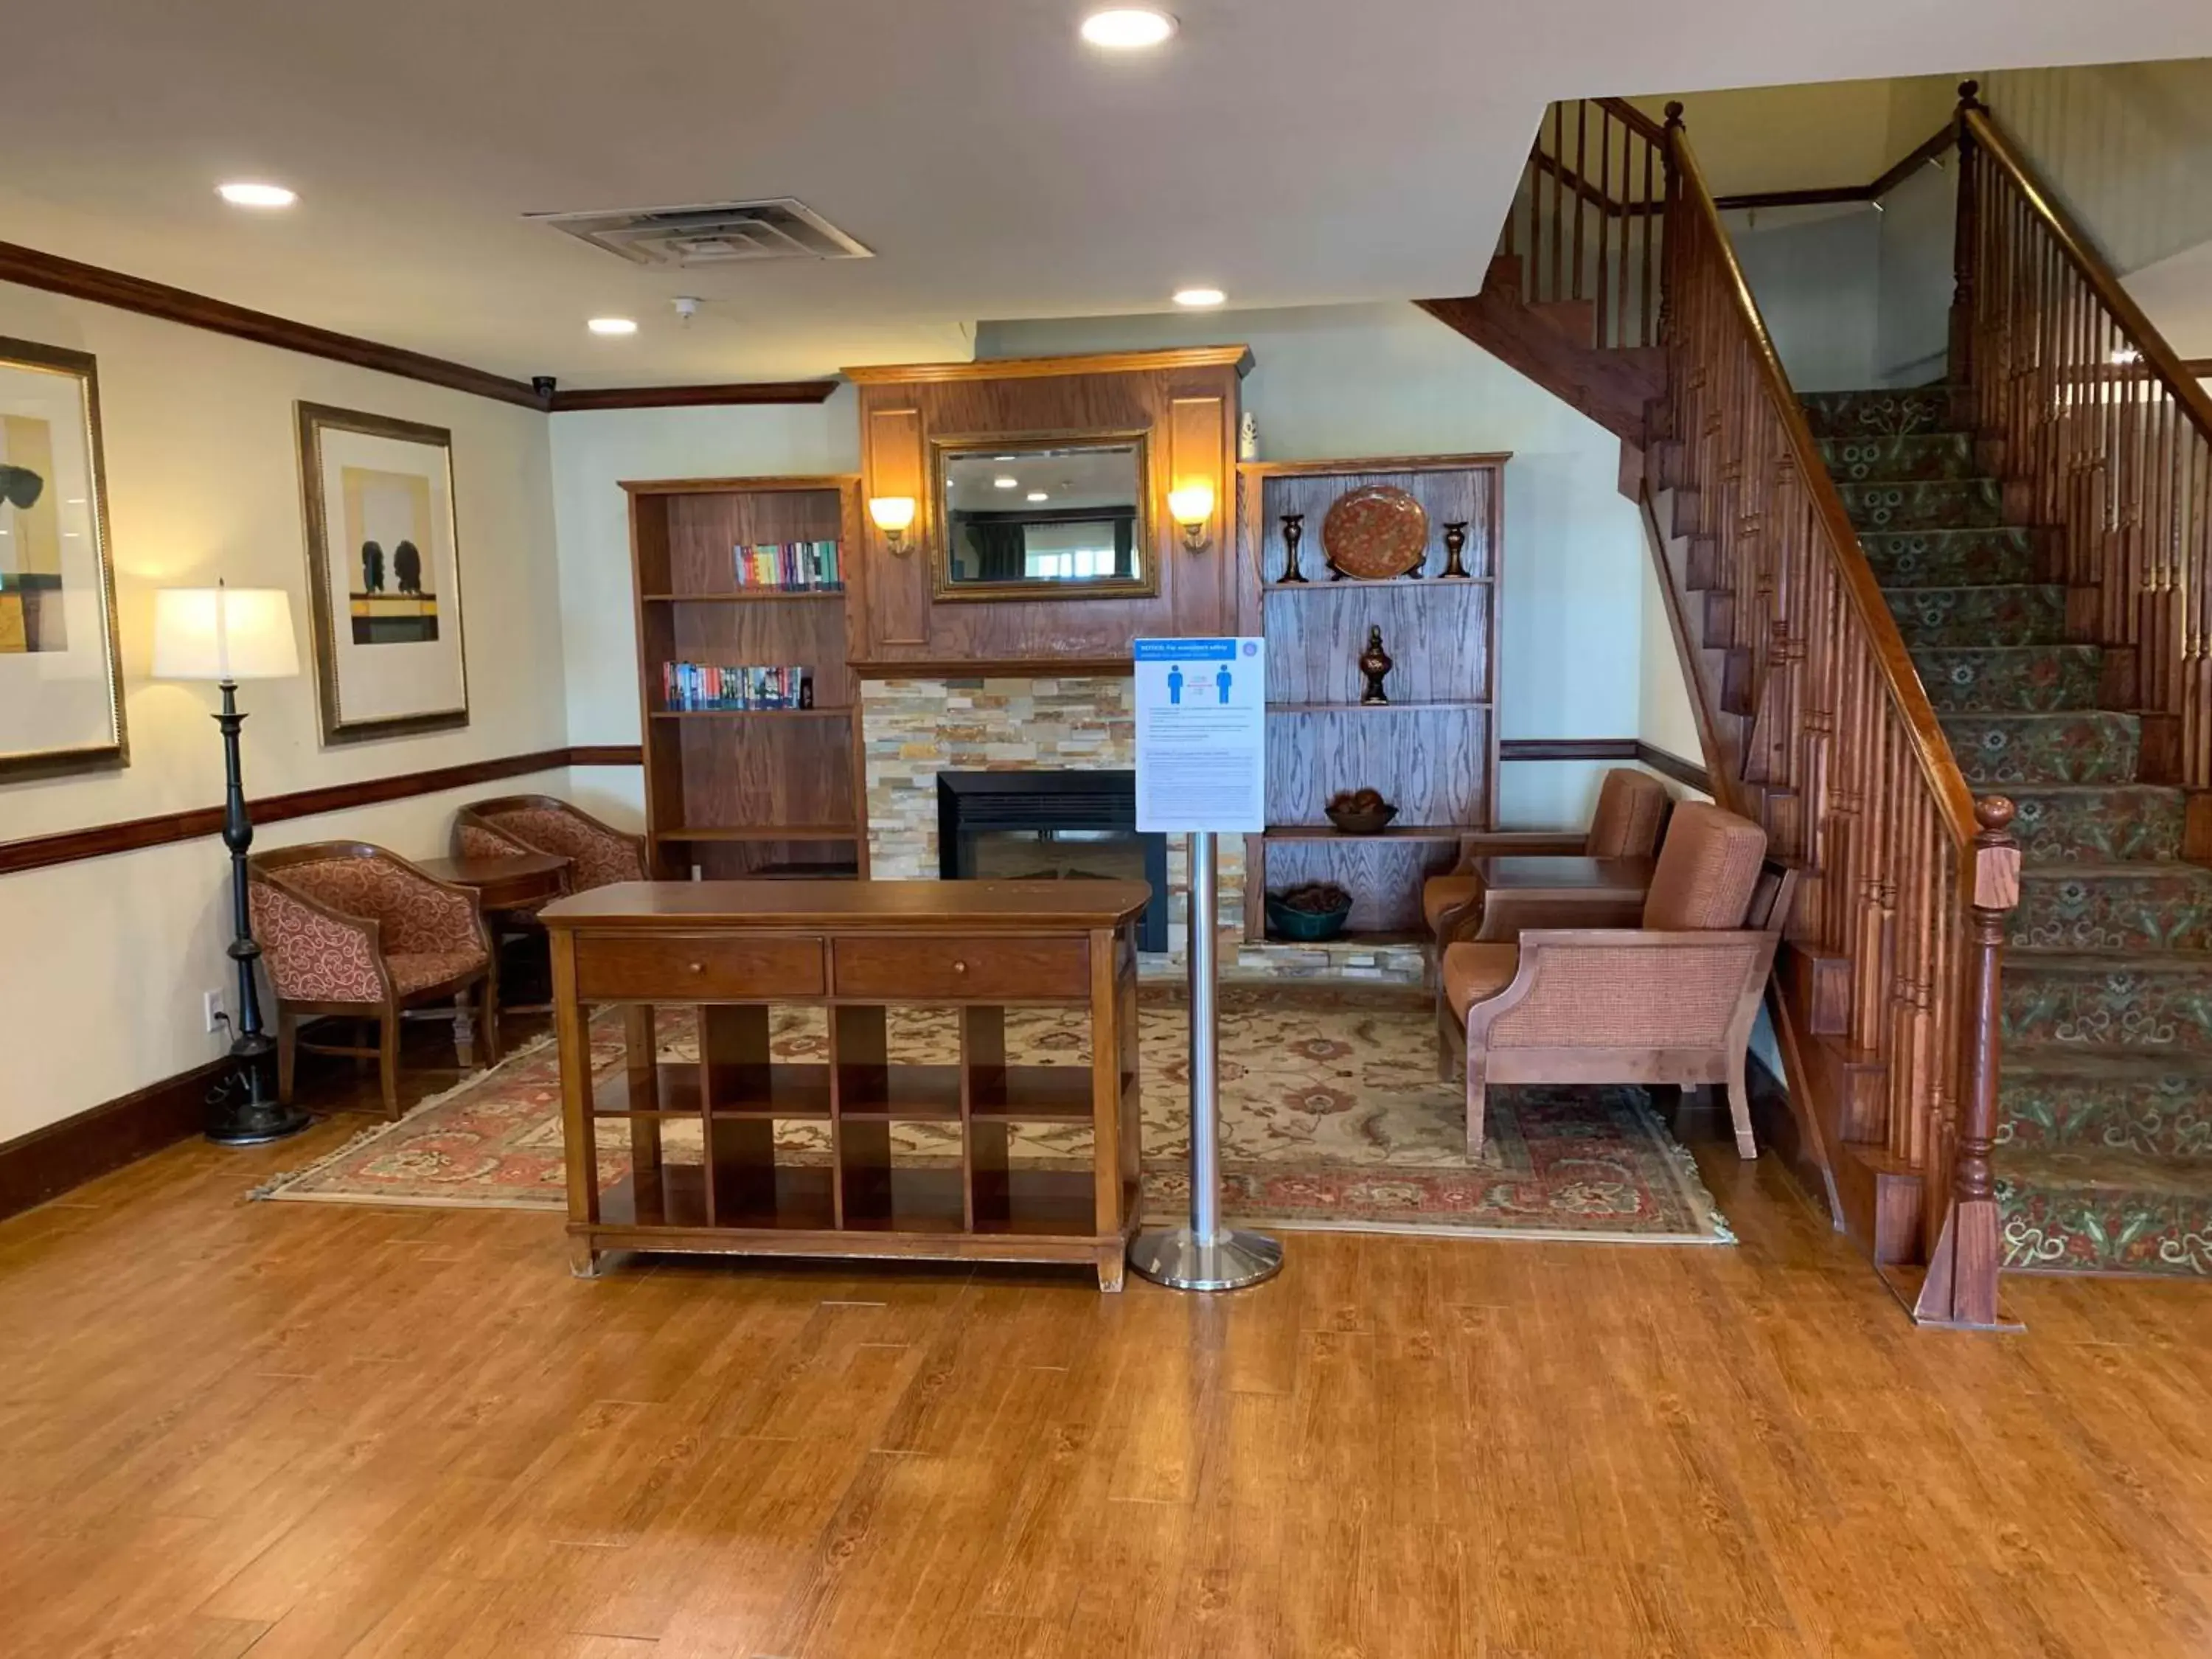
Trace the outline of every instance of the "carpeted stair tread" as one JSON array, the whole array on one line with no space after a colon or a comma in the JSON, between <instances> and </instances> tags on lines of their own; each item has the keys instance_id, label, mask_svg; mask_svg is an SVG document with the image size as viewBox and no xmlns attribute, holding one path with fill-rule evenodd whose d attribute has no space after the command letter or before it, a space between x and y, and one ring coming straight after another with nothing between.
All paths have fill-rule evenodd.
<instances>
[{"instance_id":1,"label":"carpeted stair tread","mask_svg":"<svg viewBox=\"0 0 2212 1659\"><path fill-rule=\"evenodd\" d=\"M1823 439L1819 445L1824 460L1838 482L1916 482L1969 478L1979 476L1972 437L1965 432L1936 431L1907 434L1880 434Z\"/></svg>"},{"instance_id":2,"label":"carpeted stair tread","mask_svg":"<svg viewBox=\"0 0 2212 1659\"><path fill-rule=\"evenodd\" d=\"M2012 830L2025 860L2045 865L2069 861L2160 863L2179 860L2186 810L2185 793L2178 787L2135 783L2041 783L2015 787L2008 792L2017 810Z\"/></svg>"},{"instance_id":3,"label":"carpeted stair tread","mask_svg":"<svg viewBox=\"0 0 2212 1659\"><path fill-rule=\"evenodd\" d=\"M2001 1168L2016 1150L2058 1146L2126 1146L2146 1155L2194 1157L2212 1153L2212 1055L2092 1044L2016 1042L2007 1045L2001 1060L1999 1085Z\"/></svg>"},{"instance_id":4,"label":"carpeted stair tread","mask_svg":"<svg viewBox=\"0 0 2212 1659\"><path fill-rule=\"evenodd\" d=\"M2163 1156L2102 1146L2008 1149L1996 1170L2005 1261L2008 1268L2135 1273L2200 1278L2212 1272L2212 1158Z\"/></svg>"},{"instance_id":5,"label":"carpeted stair tread","mask_svg":"<svg viewBox=\"0 0 2212 1659\"><path fill-rule=\"evenodd\" d=\"M2020 902L2008 921L2008 939L2016 946L2119 951L2203 951L2212 946L2212 871L2179 862L2103 863L2084 860L2024 865Z\"/></svg>"},{"instance_id":6,"label":"carpeted stair tread","mask_svg":"<svg viewBox=\"0 0 2212 1659\"><path fill-rule=\"evenodd\" d=\"M1923 529L1995 526L2003 523L2002 489L1996 477L1984 477L1948 480L1856 483L1839 480L1837 486L1851 523L1861 531L1891 532Z\"/></svg>"},{"instance_id":7,"label":"carpeted stair tread","mask_svg":"<svg viewBox=\"0 0 2212 1659\"><path fill-rule=\"evenodd\" d=\"M1976 786L2128 785L2136 782L2140 757L2141 724L2138 716L2106 709L2040 714L1980 713L1942 715L1940 720L1966 781Z\"/></svg>"},{"instance_id":8,"label":"carpeted stair tread","mask_svg":"<svg viewBox=\"0 0 2212 1659\"><path fill-rule=\"evenodd\" d=\"M2212 1112L2212 1055L2148 1050L2116 1045L2020 1042L2007 1046L2001 1058L2000 1073L2005 1079L2034 1077L2078 1083L2119 1080L2152 1084L2174 1079L2206 1090L2207 1112Z\"/></svg>"},{"instance_id":9,"label":"carpeted stair tread","mask_svg":"<svg viewBox=\"0 0 2212 1659\"><path fill-rule=\"evenodd\" d=\"M1814 434L1820 440L1903 434L1940 430L1955 424L1955 400L1948 386L1940 383L1923 387L1847 390L1803 394L1800 400Z\"/></svg>"},{"instance_id":10,"label":"carpeted stair tread","mask_svg":"<svg viewBox=\"0 0 2212 1659\"><path fill-rule=\"evenodd\" d=\"M2103 651L2091 645L1990 646L1977 645L1917 646L1911 653L1931 704L1941 713L2041 713L2091 709L2098 706Z\"/></svg>"},{"instance_id":11,"label":"carpeted stair tread","mask_svg":"<svg viewBox=\"0 0 2212 1659\"><path fill-rule=\"evenodd\" d=\"M1893 532L1861 531L1860 544L1877 580L1885 589L2033 582L2039 574L2033 532L2008 525L1954 529L1932 527Z\"/></svg>"},{"instance_id":12,"label":"carpeted stair tread","mask_svg":"<svg viewBox=\"0 0 2212 1659\"><path fill-rule=\"evenodd\" d=\"M1983 647L2056 647L2066 643L2066 589L2058 584L2027 583L1887 590L1884 595L1908 648Z\"/></svg>"}]
</instances>

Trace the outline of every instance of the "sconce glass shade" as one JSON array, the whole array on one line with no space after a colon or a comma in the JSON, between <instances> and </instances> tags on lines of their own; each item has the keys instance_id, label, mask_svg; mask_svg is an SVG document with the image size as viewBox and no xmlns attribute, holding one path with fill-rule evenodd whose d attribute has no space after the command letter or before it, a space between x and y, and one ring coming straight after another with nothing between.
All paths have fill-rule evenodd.
<instances>
[{"instance_id":1,"label":"sconce glass shade","mask_svg":"<svg viewBox=\"0 0 2212 1659\"><path fill-rule=\"evenodd\" d=\"M155 593L153 677L162 679L232 681L290 678L301 672L288 594L282 589L232 589L218 587L163 589Z\"/></svg>"},{"instance_id":2,"label":"sconce glass shade","mask_svg":"<svg viewBox=\"0 0 2212 1659\"><path fill-rule=\"evenodd\" d=\"M1170 490L1169 502L1171 517L1180 526L1204 525L1212 517L1215 501L1214 491L1209 483L1192 483Z\"/></svg>"},{"instance_id":3,"label":"sconce glass shade","mask_svg":"<svg viewBox=\"0 0 2212 1659\"><path fill-rule=\"evenodd\" d=\"M902 532L912 526L916 512L916 499L908 496L870 497L867 506L872 520L880 529L887 532Z\"/></svg>"}]
</instances>

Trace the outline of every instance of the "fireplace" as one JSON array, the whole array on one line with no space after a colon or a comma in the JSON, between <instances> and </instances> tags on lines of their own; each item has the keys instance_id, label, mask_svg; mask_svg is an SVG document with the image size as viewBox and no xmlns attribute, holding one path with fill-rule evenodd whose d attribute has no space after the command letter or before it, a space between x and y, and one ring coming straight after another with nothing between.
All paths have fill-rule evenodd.
<instances>
[{"instance_id":1,"label":"fireplace","mask_svg":"<svg viewBox=\"0 0 2212 1659\"><path fill-rule=\"evenodd\" d=\"M1028 769L1012 771L941 771L937 775L940 877L946 879L1141 879L1150 884L1153 899L1139 921L1139 948L1150 952L1169 949L1165 838L1135 829L1134 773L1126 769Z\"/></svg>"}]
</instances>

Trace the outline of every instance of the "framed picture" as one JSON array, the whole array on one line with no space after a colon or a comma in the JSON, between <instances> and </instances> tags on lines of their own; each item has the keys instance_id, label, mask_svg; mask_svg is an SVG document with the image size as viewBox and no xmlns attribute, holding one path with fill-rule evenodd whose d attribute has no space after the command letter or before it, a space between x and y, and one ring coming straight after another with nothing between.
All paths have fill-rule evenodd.
<instances>
[{"instance_id":1,"label":"framed picture","mask_svg":"<svg viewBox=\"0 0 2212 1659\"><path fill-rule=\"evenodd\" d=\"M469 720L458 545L453 508L450 433L442 428L302 402L297 407L319 699L325 743L333 744L464 726Z\"/></svg>"},{"instance_id":2,"label":"framed picture","mask_svg":"<svg viewBox=\"0 0 2212 1659\"><path fill-rule=\"evenodd\" d=\"M94 356L78 352L0 337L0 780L123 765L128 760Z\"/></svg>"}]
</instances>

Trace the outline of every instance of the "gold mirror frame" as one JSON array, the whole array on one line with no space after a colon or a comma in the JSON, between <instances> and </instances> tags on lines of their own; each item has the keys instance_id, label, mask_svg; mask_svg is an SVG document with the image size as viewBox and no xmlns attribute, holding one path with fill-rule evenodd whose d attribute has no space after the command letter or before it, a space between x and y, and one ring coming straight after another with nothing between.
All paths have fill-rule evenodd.
<instances>
[{"instance_id":1,"label":"gold mirror frame","mask_svg":"<svg viewBox=\"0 0 2212 1659\"><path fill-rule=\"evenodd\" d=\"M1155 597L1158 593L1160 553L1153 541L1154 512L1151 430L1141 428L1127 430L1081 430L1028 434L953 434L930 439L930 508L933 517L928 539L933 599L940 602L1048 602ZM1103 447L1133 445L1136 453L1138 497L1133 542L1141 556L1141 574L1127 578L1107 578L1056 583L1036 581L954 582L950 574L951 527L945 490L947 463L957 457L1026 453L1082 446Z\"/></svg>"}]
</instances>

